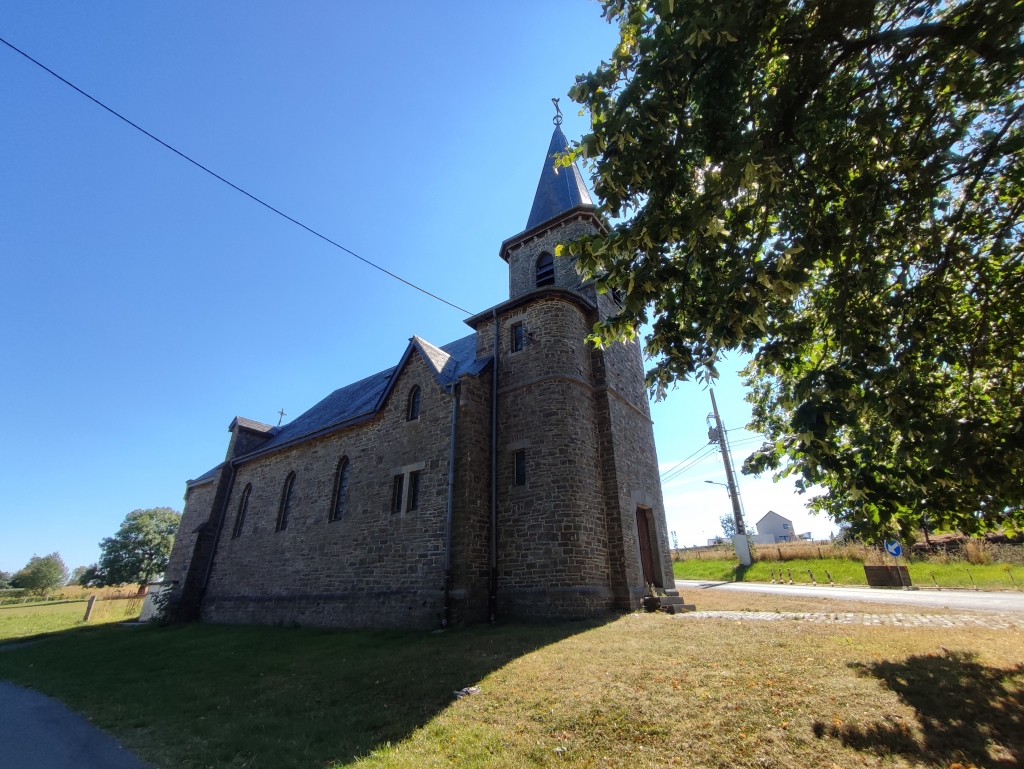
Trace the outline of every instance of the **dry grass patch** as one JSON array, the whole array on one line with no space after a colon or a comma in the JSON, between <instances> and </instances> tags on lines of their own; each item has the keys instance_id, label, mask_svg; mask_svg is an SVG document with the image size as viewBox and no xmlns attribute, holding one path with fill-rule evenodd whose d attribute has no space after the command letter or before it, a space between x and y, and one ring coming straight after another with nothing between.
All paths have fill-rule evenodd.
<instances>
[{"instance_id":1,"label":"dry grass patch","mask_svg":"<svg viewBox=\"0 0 1024 769\"><path fill-rule=\"evenodd\" d=\"M1021 633L1014 631L968 632L869 627L820 627L797 622L773 623L686 620L662 615L638 614L563 640L514 661L482 680L480 694L457 702L402 744L381 749L357 764L365 769L416 766L533 767L537 766L612 767L817 767L997 765L1023 757L1024 677Z\"/></svg>"}]
</instances>

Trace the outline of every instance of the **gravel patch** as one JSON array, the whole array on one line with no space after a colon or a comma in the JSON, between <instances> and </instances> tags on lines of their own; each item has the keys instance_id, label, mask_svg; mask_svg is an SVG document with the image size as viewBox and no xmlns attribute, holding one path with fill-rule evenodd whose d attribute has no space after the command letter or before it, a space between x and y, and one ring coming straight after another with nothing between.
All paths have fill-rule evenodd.
<instances>
[{"instance_id":1,"label":"gravel patch","mask_svg":"<svg viewBox=\"0 0 1024 769\"><path fill-rule=\"evenodd\" d=\"M942 615L892 613L790 612L702 611L672 615L680 619L688 621L707 619L721 619L735 621L800 621L819 624L864 625L952 628L981 628L1001 630L1017 629L1024 630L1024 618L1016 614L993 613L985 616L948 614Z\"/></svg>"}]
</instances>

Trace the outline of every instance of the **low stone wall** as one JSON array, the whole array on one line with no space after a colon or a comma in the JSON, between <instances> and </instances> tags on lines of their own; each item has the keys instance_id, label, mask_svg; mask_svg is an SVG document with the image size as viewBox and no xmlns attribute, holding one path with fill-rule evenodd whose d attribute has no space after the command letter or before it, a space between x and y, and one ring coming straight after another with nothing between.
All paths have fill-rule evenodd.
<instances>
[{"instance_id":1,"label":"low stone wall","mask_svg":"<svg viewBox=\"0 0 1024 769\"><path fill-rule=\"evenodd\" d=\"M498 617L508 620L576 620L599 617L610 614L613 609L613 595L610 588L602 586L577 586L544 588L498 589Z\"/></svg>"},{"instance_id":2,"label":"low stone wall","mask_svg":"<svg viewBox=\"0 0 1024 769\"><path fill-rule=\"evenodd\" d=\"M395 586L364 592L319 593L286 595L230 595L208 596L203 604L202 617L205 621L233 624L275 624L351 628L413 628L432 629L440 626L443 602L443 590L424 590L411 587Z\"/></svg>"}]
</instances>

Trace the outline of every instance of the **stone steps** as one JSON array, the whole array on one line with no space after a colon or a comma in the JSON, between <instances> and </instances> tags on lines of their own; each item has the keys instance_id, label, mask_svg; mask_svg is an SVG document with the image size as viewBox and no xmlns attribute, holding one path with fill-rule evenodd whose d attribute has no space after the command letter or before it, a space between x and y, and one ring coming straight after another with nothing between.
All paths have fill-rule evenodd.
<instances>
[{"instance_id":1,"label":"stone steps","mask_svg":"<svg viewBox=\"0 0 1024 769\"><path fill-rule=\"evenodd\" d=\"M695 605L685 603L683 598L677 589L666 589L658 592L660 592L661 605L660 610L669 614L674 614L696 610Z\"/></svg>"}]
</instances>

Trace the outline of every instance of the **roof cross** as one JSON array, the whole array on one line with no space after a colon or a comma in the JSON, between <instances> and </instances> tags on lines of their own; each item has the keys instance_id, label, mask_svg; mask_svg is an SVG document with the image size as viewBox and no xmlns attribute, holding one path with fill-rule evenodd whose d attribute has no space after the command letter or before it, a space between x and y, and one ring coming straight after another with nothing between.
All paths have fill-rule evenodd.
<instances>
[{"instance_id":1,"label":"roof cross","mask_svg":"<svg viewBox=\"0 0 1024 769\"><path fill-rule=\"evenodd\" d=\"M553 122L555 126L560 126L563 120L562 113L559 106L560 98L552 98L551 100L554 105L556 112Z\"/></svg>"},{"instance_id":2,"label":"roof cross","mask_svg":"<svg viewBox=\"0 0 1024 769\"><path fill-rule=\"evenodd\" d=\"M280 427L283 421L283 418L288 415L284 411L283 407L278 413L280 418L279 417L278 427Z\"/></svg>"}]
</instances>

